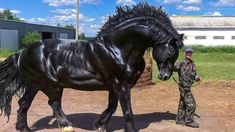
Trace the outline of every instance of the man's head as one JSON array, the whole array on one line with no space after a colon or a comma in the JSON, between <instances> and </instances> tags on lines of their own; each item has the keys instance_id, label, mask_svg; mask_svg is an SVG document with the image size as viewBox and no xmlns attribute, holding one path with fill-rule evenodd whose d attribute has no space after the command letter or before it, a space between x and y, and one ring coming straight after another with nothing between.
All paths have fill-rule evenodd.
<instances>
[{"instance_id":1,"label":"man's head","mask_svg":"<svg viewBox=\"0 0 235 132\"><path fill-rule=\"evenodd\" d=\"M187 47L189 48L186 48L185 53L185 58L186 58L191 60L192 56L193 50L191 47Z\"/></svg>"}]
</instances>

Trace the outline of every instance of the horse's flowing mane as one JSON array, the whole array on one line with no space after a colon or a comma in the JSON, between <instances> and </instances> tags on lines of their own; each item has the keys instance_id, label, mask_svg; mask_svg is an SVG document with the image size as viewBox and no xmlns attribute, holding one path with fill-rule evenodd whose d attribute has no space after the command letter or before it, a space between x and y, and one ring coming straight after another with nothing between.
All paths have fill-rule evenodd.
<instances>
[{"instance_id":1,"label":"horse's flowing mane","mask_svg":"<svg viewBox=\"0 0 235 132\"><path fill-rule=\"evenodd\" d=\"M164 42L168 40L173 37L177 39L178 39L180 35L178 33L173 27L172 23L167 14L163 11L161 7L157 8L156 8L153 6L151 6L146 3L141 3L131 8L127 6L121 7L117 7L116 13L112 16L110 16L106 23L103 26L98 34L98 36L101 36L105 34L110 34L110 33L115 31L117 25L121 25L121 24L125 25L125 22L132 19L133 21L135 17L136 18L147 18L148 24L152 25L151 26L151 30L152 34L154 34L153 38L157 40L159 41L157 42ZM127 24L131 24L129 23L127 22ZM149 18L149 22L148 20Z\"/></svg>"}]
</instances>

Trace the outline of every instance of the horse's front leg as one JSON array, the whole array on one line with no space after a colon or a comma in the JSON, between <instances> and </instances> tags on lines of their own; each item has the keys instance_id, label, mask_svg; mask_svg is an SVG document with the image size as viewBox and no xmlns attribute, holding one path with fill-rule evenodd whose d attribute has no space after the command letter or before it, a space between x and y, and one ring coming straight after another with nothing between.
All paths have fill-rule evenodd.
<instances>
[{"instance_id":1,"label":"horse's front leg","mask_svg":"<svg viewBox=\"0 0 235 132\"><path fill-rule=\"evenodd\" d=\"M137 132L137 129L136 131L133 119L133 114L131 104L131 99L130 94L131 96L131 91L130 87L124 85L118 88L116 86L114 89L116 94L118 95L118 98L120 102L122 108L123 114L125 121L125 132Z\"/></svg>"},{"instance_id":2,"label":"horse's front leg","mask_svg":"<svg viewBox=\"0 0 235 132\"><path fill-rule=\"evenodd\" d=\"M110 120L112 116L115 112L117 107L118 101L117 95L111 90L110 92L109 90L109 96L108 107L101 115L100 119L97 120L94 125L94 129L100 132L102 132L106 130L106 126Z\"/></svg>"}]
</instances>

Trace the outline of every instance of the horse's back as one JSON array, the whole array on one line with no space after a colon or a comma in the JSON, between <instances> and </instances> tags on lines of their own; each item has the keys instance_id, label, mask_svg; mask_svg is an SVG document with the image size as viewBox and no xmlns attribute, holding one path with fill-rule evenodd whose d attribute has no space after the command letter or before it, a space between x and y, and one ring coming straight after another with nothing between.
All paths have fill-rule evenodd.
<instances>
[{"instance_id":1,"label":"horse's back","mask_svg":"<svg viewBox=\"0 0 235 132\"><path fill-rule=\"evenodd\" d=\"M95 72L94 68L90 65L90 59L87 54L87 49L88 41L82 41L60 40L46 40L44 41L35 43L31 45L21 53L19 64L20 70L24 76L36 83L55 86L66 87L73 87L71 88L81 87L82 90L92 90L92 87L100 87L104 85L101 81L101 76ZM90 87L90 89L87 88Z\"/></svg>"}]
</instances>

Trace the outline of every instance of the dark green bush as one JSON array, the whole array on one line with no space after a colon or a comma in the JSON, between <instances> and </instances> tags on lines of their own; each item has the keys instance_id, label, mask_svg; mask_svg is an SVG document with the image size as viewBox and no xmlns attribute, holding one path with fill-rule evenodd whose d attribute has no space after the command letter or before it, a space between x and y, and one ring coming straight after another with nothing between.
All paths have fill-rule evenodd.
<instances>
[{"instance_id":1,"label":"dark green bush","mask_svg":"<svg viewBox=\"0 0 235 132\"><path fill-rule=\"evenodd\" d=\"M42 39L41 34L37 32L31 32L27 33L22 39L22 43L25 45L23 46L27 46L39 41Z\"/></svg>"}]
</instances>

